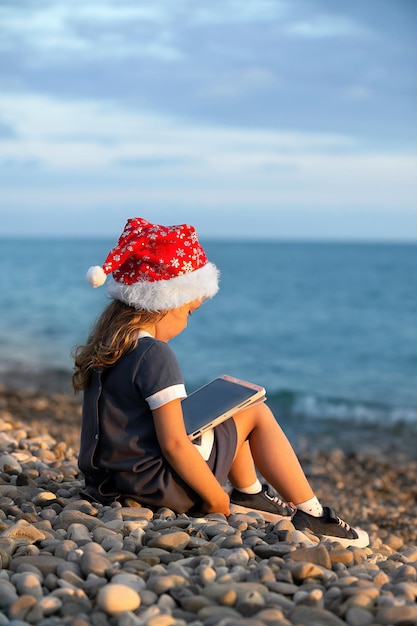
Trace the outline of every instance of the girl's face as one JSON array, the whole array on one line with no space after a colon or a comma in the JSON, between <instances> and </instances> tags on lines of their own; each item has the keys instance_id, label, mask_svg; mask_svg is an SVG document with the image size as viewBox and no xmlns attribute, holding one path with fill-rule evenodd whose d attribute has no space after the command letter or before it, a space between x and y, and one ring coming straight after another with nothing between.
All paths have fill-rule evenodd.
<instances>
[{"instance_id":1,"label":"girl's face","mask_svg":"<svg viewBox=\"0 0 417 626\"><path fill-rule=\"evenodd\" d=\"M156 338L166 342L178 335L187 327L188 317L203 304L201 299L197 299L193 301L185 304L178 308L169 310L155 325L155 336Z\"/></svg>"}]
</instances>

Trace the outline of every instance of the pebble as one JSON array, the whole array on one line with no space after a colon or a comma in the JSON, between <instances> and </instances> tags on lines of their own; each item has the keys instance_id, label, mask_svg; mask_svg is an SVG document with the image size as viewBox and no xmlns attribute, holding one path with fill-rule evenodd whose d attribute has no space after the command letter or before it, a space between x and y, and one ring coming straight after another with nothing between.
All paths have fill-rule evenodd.
<instances>
[{"instance_id":1,"label":"pebble","mask_svg":"<svg viewBox=\"0 0 417 626\"><path fill-rule=\"evenodd\" d=\"M417 545L416 463L412 461L398 472L383 460L347 458L340 450L307 457L307 466L314 481L325 490L329 473L337 480L352 483L349 500L344 491L338 493L338 508L350 511L349 516L361 518L372 539L369 549L343 548L337 542L321 541L313 535L296 531L288 518L275 524L264 521L258 513L192 517L176 514L165 508L155 512L145 507L105 506L89 502L78 495L83 483L78 471L76 454L71 447L12 418L14 414L0 411L0 626L59 626L70 623L74 626L180 626L282 626L320 624L324 626L412 625L417 623ZM402 479L403 490L408 489L408 500L392 504L380 494L392 483L392 492L402 499L402 491L393 479ZM367 489L366 499L352 495L359 488ZM371 475L381 478L372 487Z\"/></svg>"},{"instance_id":2,"label":"pebble","mask_svg":"<svg viewBox=\"0 0 417 626\"><path fill-rule=\"evenodd\" d=\"M125 611L135 611L140 605L140 597L138 593L129 586L122 584L110 583L101 588L97 596L97 606L110 615L118 614Z\"/></svg>"},{"instance_id":3,"label":"pebble","mask_svg":"<svg viewBox=\"0 0 417 626\"><path fill-rule=\"evenodd\" d=\"M154 537L149 541L148 546L153 547L160 548L164 550L172 551L175 550L179 551L184 549L187 545L190 538L188 533L182 531L172 530L173 531L166 532Z\"/></svg>"}]
</instances>

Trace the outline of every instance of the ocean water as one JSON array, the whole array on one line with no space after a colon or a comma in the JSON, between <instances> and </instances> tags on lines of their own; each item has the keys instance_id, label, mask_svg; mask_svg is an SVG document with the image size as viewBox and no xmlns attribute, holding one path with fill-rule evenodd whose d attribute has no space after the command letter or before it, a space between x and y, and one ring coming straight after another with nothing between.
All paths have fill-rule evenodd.
<instances>
[{"instance_id":1,"label":"ocean water","mask_svg":"<svg viewBox=\"0 0 417 626\"><path fill-rule=\"evenodd\" d=\"M209 258L221 269L221 290L214 299L205 303L190 319L187 330L171 342L181 364L189 391L224 372L266 386L269 405L291 436L321 437L322 443L358 444L359 440L376 441L383 435L393 437L399 447L409 445L417 430L417 245L212 241L204 242ZM72 348L85 340L92 323L107 301L105 288L93 289L85 282L85 272L90 265L101 264L114 242L110 240L78 240L2 239L0 243L1 278L0 321L0 381L9 386L69 390Z\"/></svg>"}]
</instances>

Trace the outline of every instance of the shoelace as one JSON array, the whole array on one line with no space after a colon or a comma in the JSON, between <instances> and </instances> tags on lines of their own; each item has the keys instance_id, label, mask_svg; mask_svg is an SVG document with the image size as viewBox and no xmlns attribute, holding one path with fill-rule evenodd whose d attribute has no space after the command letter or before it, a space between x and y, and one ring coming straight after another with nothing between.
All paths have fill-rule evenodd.
<instances>
[{"instance_id":1,"label":"shoelace","mask_svg":"<svg viewBox=\"0 0 417 626\"><path fill-rule=\"evenodd\" d=\"M264 492L265 495L269 500L282 507L285 507L286 505L280 498L274 495L273 495L267 491Z\"/></svg>"},{"instance_id":2,"label":"shoelace","mask_svg":"<svg viewBox=\"0 0 417 626\"><path fill-rule=\"evenodd\" d=\"M350 525L343 520L341 518L337 517L337 521L338 525L342 527L344 529L348 531L352 530L351 529Z\"/></svg>"}]
</instances>

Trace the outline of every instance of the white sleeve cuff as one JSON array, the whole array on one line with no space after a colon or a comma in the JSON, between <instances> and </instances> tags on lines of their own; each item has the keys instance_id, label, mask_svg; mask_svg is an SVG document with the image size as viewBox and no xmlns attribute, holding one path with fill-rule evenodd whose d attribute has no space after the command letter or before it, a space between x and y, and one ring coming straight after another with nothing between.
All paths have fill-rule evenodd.
<instances>
[{"instance_id":1,"label":"white sleeve cuff","mask_svg":"<svg viewBox=\"0 0 417 626\"><path fill-rule=\"evenodd\" d=\"M181 399L186 397L187 395L184 384L176 384L161 390L150 396L145 399L148 403L151 410L157 409L171 401L177 399Z\"/></svg>"}]
</instances>

